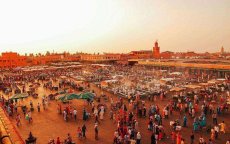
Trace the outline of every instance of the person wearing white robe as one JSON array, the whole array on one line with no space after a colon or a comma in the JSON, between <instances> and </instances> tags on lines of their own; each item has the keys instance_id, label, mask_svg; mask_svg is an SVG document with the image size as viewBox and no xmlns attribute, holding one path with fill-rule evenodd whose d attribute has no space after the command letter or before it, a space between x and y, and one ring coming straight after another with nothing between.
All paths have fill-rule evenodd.
<instances>
[{"instance_id":1,"label":"person wearing white robe","mask_svg":"<svg viewBox=\"0 0 230 144\"><path fill-rule=\"evenodd\" d=\"M100 113L100 119L103 120L104 116L104 107L102 105Z\"/></svg>"},{"instance_id":2,"label":"person wearing white robe","mask_svg":"<svg viewBox=\"0 0 230 144\"><path fill-rule=\"evenodd\" d=\"M94 110L94 114L95 116L98 115L98 111L96 107Z\"/></svg>"}]
</instances>

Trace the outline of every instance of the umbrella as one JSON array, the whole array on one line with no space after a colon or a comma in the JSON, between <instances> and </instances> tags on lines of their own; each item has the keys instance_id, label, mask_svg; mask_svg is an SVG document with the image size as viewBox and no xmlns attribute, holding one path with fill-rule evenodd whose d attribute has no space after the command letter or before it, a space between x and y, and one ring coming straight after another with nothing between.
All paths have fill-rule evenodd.
<instances>
[{"instance_id":1,"label":"umbrella","mask_svg":"<svg viewBox=\"0 0 230 144\"><path fill-rule=\"evenodd\" d=\"M67 92L65 91L60 91L57 93L61 94L65 94Z\"/></svg>"},{"instance_id":2,"label":"umbrella","mask_svg":"<svg viewBox=\"0 0 230 144\"><path fill-rule=\"evenodd\" d=\"M91 99L91 101L94 97L94 94L89 92L85 92L87 93L82 93L79 95L78 95L74 93L69 93L62 95L61 95L57 97L57 100L64 101L76 99Z\"/></svg>"},{"instance_id":3,"label":"umbrella","mask_svg":"<svg viewBox=\"0 0 230 144\"><path fill-rule=\"evenodd\" d=\"M64 101L66 98L66 94L62 94L62 95L57 96L56 99L62 101Z\"/></svg>"},{"instance_id":4,"label":"umbrella","mask_svg":"<svg viewBox=\"0 0 230 144\"><path fill-rule=\"evenodd\" d=\"M28 97L28 94L26 93L20 93L22 94L17 94L13 95L10 99L19 99Z\"/></svg>"},{"instance_id":5,"label":"umbrella","mask_svg":"<svg viewBox=\"0 0 230 144\"><path fill-rule=\"evenodd\" d=\"M81 99L89 99L87 98L92 99L94 98L94 94L89 92L85 92L87 93L81 93L80 96Z\"/></svg>"},{"instance_id":6,"label":"umbrella","mask_svg":"<svg viewBox=\"0 0 230 144\"><path fill-rule=\"evenodd\" d=\"M46 73L42 73L38 76L43 77L47 76L47 74Z\"/></svg>"},{"instance_id":7,"label":"umbrella","mask_svg":"<svg viewBox=\"0 0 230 144\"><path fill-rule=\"evenodd\" d=\"M80 96L76 94L72 93L66 96L66 98L67 100L78 99L80 98Z\"/></svg>"},{"instance_id":8,"label":"umbrella","mask_svg":"<svg viewBox=\"0 0 230 144\"><path fill-rule=\"evenodd\" d=\"M68 93L57 97L57 99L62 101L75 99L79 99L81 97L79 95L72 93Z\"/></svg>"}]
</instances>

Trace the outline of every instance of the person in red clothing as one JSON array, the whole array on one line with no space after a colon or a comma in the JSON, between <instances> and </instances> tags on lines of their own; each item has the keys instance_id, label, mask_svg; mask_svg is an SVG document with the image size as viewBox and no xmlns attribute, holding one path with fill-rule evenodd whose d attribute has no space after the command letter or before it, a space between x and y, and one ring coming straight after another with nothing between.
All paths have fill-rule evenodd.
<instances>
[{"instance_id":1,"label":"person in red clothing","mask_svg":"<svg viewBox=\"0 0 230 144\"><path fill-rule=\"evenodd\" d=\"M61 144L60 139L61 138L57 137L56 144Z\"/></svg>"},{"instance_id":2,"label":"person in red clothing","mask_svg":"<svg viewBox=\"0 0 230 144\"><path fill-rule=\"evenodd\" d=\"M78 138L82 138L82 129L79 127L78 126L77 132L77 136Z\"/></svg>"},{"instance_id":3,"label":"person in red clothing","mask_svg":"<svg viewBox=\"0 0 230 144\"><path fill-rule=\"evenodd\" d=\"M173 131L172 130L171 137L172 143L175 143L176 137L176 133Z\"/></svg>"},{"instance_id":4,"label":"person in red clothing","mask_svg":"<svg viewBox=\"0 0 230 144\"><path fill-rule=\"evenodd\" d=\"M159 133L158 140L161 140L163 137L163 133L160 129Z\"/></svg>"},{"instance_id":5,"label":"person in red clothing","mask_svg":"<svg viewBox=\"0 0 230 144\"><path fill-rule=\"evenodd\" d=\"M69 104L66 108L67 114L69 114L70 110L70 106Z\"/></svg>"},{"instance_id":6,"label":"person in red clothing","mask_svg":"<svg viewBox=\"0 0 230 144\"><path fill-rule=\"evenodd\" d=\"M181 139L182 137L180 133L178 132L176 136L176 144L181 144Z\"/></svg>"},{"instance_id":7,"label":"person in red clothing","mask_svg":"<svg viewBox=\"0 0 230 144\"><path fill-rule=\"evenodd\" d=\"M194 109L195 107L195 111L197 114L198 110L198 104L195 104Z\"/></svg>"}]
</instances>

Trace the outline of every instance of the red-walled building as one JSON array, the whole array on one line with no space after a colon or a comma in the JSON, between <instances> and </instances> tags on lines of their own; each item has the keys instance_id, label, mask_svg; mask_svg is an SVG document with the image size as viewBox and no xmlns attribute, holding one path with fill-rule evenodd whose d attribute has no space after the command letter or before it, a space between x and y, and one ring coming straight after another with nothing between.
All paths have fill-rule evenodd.
<instances>
[{"instance_id":1,"label":"red-walled building","mask_svg":"<svg viewBox=\"0 0 230 144\"><path fill-rule=\"evenodd\" d=\"M166 52L162 52L160 55L161 59L171 59L172 58L174 53L170 51L164 51Z\"/></svg>"},{"instance_id":2,"label":"red-walled building","mask_svg":"<svg viewBox=\"0 0 230 144\"><path fill-rule=\"evenodd\" d=\"M60 53L58 54L51 54L47 55L33 56L29 57L30 61L31 59L31 64L34 65L45 65L53 62L57 62L72 61L78 61L80 60L80 56L78 55L71 55L68 53Z\"/></svg>"},{"instance_id":3,"label":"red-walled building","mask_svg":"<svg viewBox=\"0 0 230 144\"><path fill-rule=\"evenodd\" d=\"M6 53L2 53L2 55L0 57L0 68L3 69L15 68L16 67L26 66L27 62L26 64L26 58L25 56L21 56L18 54L14 52L4 52Z\"/></svg>"},{"instance_id":4,"label":"red-walled building","mask_svg":"<svg viewBox=\"0 0 230 144\"><path fill-rule=\"evenodd\" d=\"M153 52L150 50L140 50L138 51L131 51L129 54L129 58L134 59L148 59L152 58Z\"/></svg>"},{"instance_id":5,"label":"red-walled building","mask_svg":"<svg viewBox=\"0 0 230 144\"><path fill-rule=\"evenodd\" d=\"M93 61L91 62L95 61L93 62L100 61L113 61L120 60L121 58L121 54L116 54L107 53L103 54L82 54L81 57L81 61Z\"/></svg>"},{"instance_id":6,"label":"red-walled building","mask_svg":"<svg viewBox=\"0 0 230 144\"><path fill-rule=\"evenodd\" d=\"M153 49L153 57L157 59L161 58L160 57L160 47L158 46L158 42L156 41L154 46Z\"/></svg>"}]
</instances>

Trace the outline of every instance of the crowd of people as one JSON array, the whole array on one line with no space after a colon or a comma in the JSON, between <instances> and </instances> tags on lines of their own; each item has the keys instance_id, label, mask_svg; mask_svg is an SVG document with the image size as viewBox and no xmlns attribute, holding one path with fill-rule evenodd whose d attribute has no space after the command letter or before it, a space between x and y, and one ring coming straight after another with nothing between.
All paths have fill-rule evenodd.
<instances>
[{"instance_id":1,"label":"crowd of people","mask_svg":"<svg viewBox=\"0 0 230 144\"><path fill-rule=\"evenodd\" d=\"M146 128L151 134L149 138L149 143L154 144L159 142L164 143L170 138L170 143L177 144L193 143L206 144L213 144L228 132L226 121L222 120L223 116L229 113L227 100L229 99L230 84L228 77L223 83L208 85L201 89L184 90L180 92L172 92L168 86L160 86L157 92L151 85L147 85L150 76L154 79L160 80L159 77L173 77L169 74L147 67L130 66L124 67L114 65L109 72L107 67L99 68L90 68L91 74L86 73L85 78L94 81L101 81L115 75L123 75L123 78L119 79L120 83L112 85L113 89L126 94L126 96L122 97L111 94L109 102L105 101L103 102L95 100L87 103L82 109L82 117L75 107L68 104L57 103L57 113L63 116L63 120L67 122L81 120L85 122L93 118L93 122L94 128L95 140L100 140L99 130L99 126L103 125L106 115L109 115L109 119L116 127L114 132L113 144L141 144L146 134L141 131L140 125L140 121L145 120L146 124L141 126ZM35 105L31 99L27 105L20 105L20 100L7 99L5 94L1 95L1 107L5 110L9 117L13 117L16 121L16 126L22 127L21 119L25 118L29 124L34 122L32 115L33 111L41 112L41 110L46 111L49 106L50 100L49 96L41 96ZM41 74L42 72L26 72L30 75L26 75L21 72L15 75L3 75L2 83L16 84L16 81L24 84L23 89L28 89L27 85L32 82L43 83L42 87L46 89L54 86L51 82L51 86L47 85L47 81L54 81L62 75L69 75L69 71L60 70L48 73L45 80ZM76 137L79 139L87 139L87 124L76 127ZM49 141L50 144L59 144L63 141L67 144L73 144L73 138L69 132L67 138L62 140L58 137ZM177 81L171 82L172 87L189 83L186 76ZM67 88L75 90L72 86L73 84L70 79L70 83L63 82L63 78L59 83L58 88ZM142 97L141 92L144 90L153 92L147 93L147 97ZM83 77L83 69L75 71ZM82 86L92 91L88 83ZM202 81L208 80L212 76L205 76ZM182 132L190 130L189 137ZM176 81L181 76L173 76ZM96 94L99 98L106 94ZM125 81L132 83L129 85L125 85ZM107 74L103 77L100 77L101 74ZM177 98L172 96L177 94ZM21 106L21 111L17 110ZM208 139L206 133L210 135ZM91 111L86 110L90 107ZM226 143L229 144L229 139ZM104 91L102 88L100 91Z\"/></svg>"}]
</instances>

